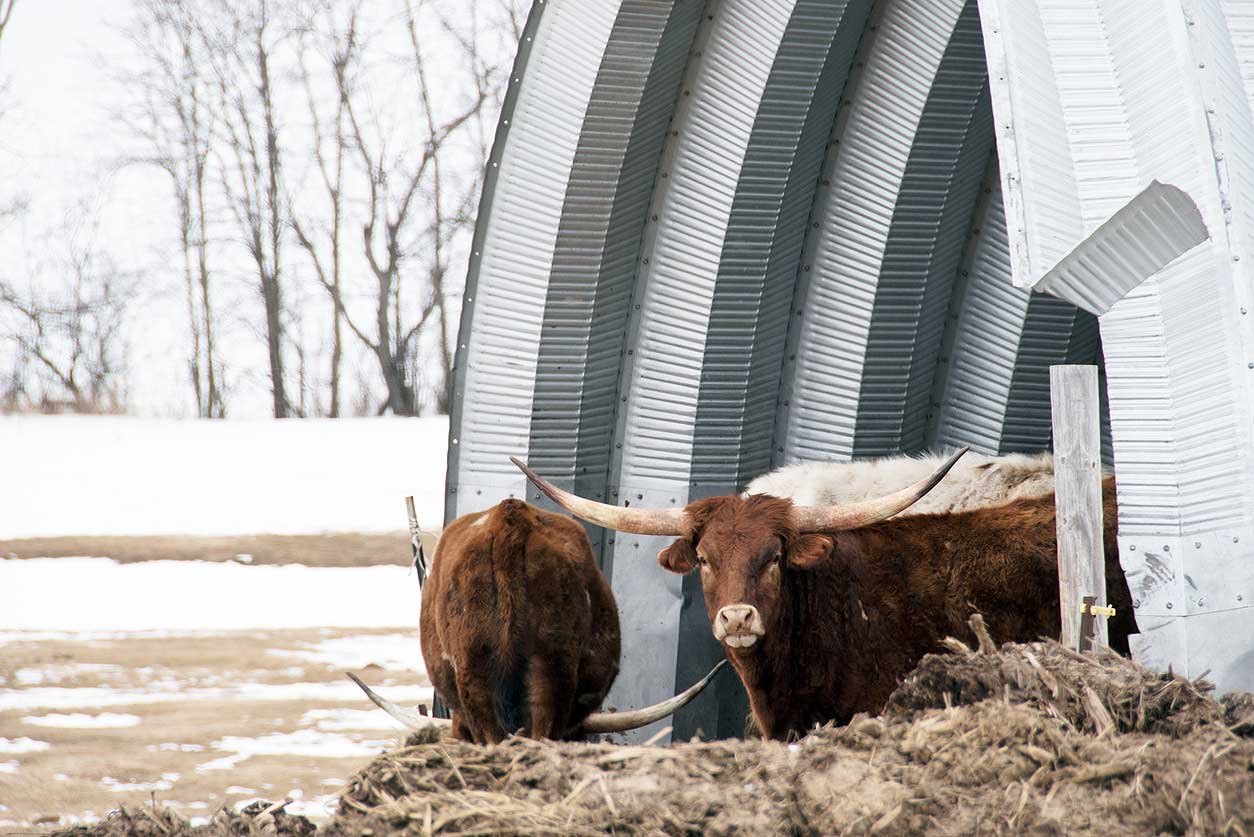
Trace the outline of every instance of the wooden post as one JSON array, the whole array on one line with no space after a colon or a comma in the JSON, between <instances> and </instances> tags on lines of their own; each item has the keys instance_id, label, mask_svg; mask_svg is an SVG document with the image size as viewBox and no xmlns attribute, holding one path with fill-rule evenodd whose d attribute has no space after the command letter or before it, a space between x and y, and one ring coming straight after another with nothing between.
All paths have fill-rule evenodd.
<instances>
[{"instance_id":1,"label":"wooden post","mask_svg":"<svg viewBox=\"0 0 1254 837\"><path fill-rule=\"evenodd\" d=\"M1050 368L1059 577L1062 630L1060 642L1067 647L1076 648L1080 639L1081 605L1084 596L1093 596L1099 605L1106 605L1103 527L1097 368L1090 365L1057 365ZM1107 618L1094 618L1093 645L1108 646Z\"/></svg>"}]
</instances>

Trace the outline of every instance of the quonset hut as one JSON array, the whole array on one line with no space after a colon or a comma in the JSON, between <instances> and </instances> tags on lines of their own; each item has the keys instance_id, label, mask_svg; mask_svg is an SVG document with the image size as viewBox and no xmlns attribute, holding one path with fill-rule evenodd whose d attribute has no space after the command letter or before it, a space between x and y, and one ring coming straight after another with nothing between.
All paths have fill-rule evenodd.
<instances>
[{"instance_id":1,"label":"quonset hut","mask_svg":"<svg viewBox=\"0 0 1254 837\"><path fill-rule=\"evenodd\" d=\"M458 348L447 482L449 518L512 496L536 497L506 457L517 454L564 487L607 502L667 506L736 489L773 466L800 460L856 458L964 444L986 453L1039 450L1050 446L1048 366L1094 362L1102 367L1108 448L1118 475L1121 556L1137 601L1140 661L1195 676L1207 670L1222 688L1254 688L1254 303L1250 269L1254 254L1254 14L1226 0L538 0L527 23L492 153L473 246ZM698 581L659 571L654 559L664 540L591 531L618 600L624 627L624 667L609 701L621 707L650 702L694 681L721 652L710 635ZM676 736L739 734L745 713L738 682L729 677L675 720Z\"/></svg>"}]
</instances>

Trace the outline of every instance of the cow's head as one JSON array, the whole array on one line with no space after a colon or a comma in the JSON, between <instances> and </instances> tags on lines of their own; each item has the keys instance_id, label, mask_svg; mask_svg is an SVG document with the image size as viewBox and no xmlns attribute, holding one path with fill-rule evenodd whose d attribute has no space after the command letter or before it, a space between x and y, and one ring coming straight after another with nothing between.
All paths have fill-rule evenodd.
<instances>
[{"instance_id":1,"label":"cow's head","mask_svg":"<svg viewBox=\"0 0 1254 837\"><path fill-rule=\"evenodd\" d=\"M783 577L788 570L808 568L831 550L831 540L825 535L797 531L791 500L756 494L747 498L731 495L696 501L685 508L691 528L657 556L663 568L682 574L698 568L715 638L731 649L749 649L756 645L760 637L776 632L783 605Z\"/></svg>"},{"instance_id":2,"label":"cow's head","mask_svg":"<svg viewBox=\"0 0 1254 837\"><path fill-rule=\"evenodd\" d=\"M612 506L572 495L542 479L516 458L512 460L540 490L577 517L611 529L637 534L678 536L677 540L659 554L658 562L671 572L686 573L699 568L715 637L731 650L751 649L778 624L783 612L783 577L786 572L808 570L828 557L833 543L827 534L859 528L885 519L903 511L931 490L966 451L964 447L942 464L929 478L882 498L838 506L795 506L789 499L763 495L729 495L698 500L681 509L654 510Z\"/></svg>"}]
</instances>

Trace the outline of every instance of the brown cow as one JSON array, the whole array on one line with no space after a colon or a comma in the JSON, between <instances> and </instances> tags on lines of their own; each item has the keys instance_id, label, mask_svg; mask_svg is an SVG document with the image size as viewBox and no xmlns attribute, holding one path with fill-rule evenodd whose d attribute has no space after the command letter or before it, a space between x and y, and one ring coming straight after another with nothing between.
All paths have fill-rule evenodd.
<instances>
[{"instance_id":1,"label":"brown cow","mask_svg":"<svg viewBox=\"0 0 1254 837\"><path fill-rule=\"evenodd\" d=\"M926 480L882 499L833 507L795 506L791 500L764 495L714 497L690 503L685 509L653 511L596 504L558 490L523 467L534 483L577 516L623 531L681 536L657 558L664 568L682 574L699 567L713 631L746 686L756 722L767 738L802 735L818 722L846 723L858 711L878 712L895 687L926 653L937 651L944 636L971 637L967 621L972 611L981 611L996 641L1028 641L1060 633L1054 502L1052 494L969 511L885 519L907 508L935 485L964 451L960 451ZM1116 555L1114 479L1104 481L1107 591L1118 613L1109 626L1112 647L1127 654L1129 633L1136 632L1129 591Z\"/></svg>"},{"instance_id":2,"label":"brown cow","mask_svg":"<svg viewBox=\"0 0 1254 837\"><path fill-rule=\"evenodd\" d=\"M609 586L597 567L585 531L572 519L509 498L491 509L458 517L441 535L423 591L420 621L422 651L427 670L437 692L452 710L451 723L426 718L384 700L350 674L374 702L413 729L450 725L455 738L490 744L520 730L531 736L564 739L595 733L618 732L642 726L667 716L695 697L718 669L684 693L647 709L631 712L592 714L604 699L619 670L620 630L616 605Z\"/></svg>"}]
</instances>

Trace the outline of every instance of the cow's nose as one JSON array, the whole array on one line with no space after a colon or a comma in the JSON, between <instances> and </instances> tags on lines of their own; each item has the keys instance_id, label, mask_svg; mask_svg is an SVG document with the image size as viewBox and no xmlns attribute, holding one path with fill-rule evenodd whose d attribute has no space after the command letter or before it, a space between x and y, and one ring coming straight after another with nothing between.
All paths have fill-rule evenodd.
<instances>
[{"instance_id":1,"label":"cow's nose","mask_svg":"<svg viewBox=\"0 0 1254 837\"><path fill-rule=\"evenodd\" d=\"M716 615L714 629L716 639L723 641L728 637L743 637L759 635L764 633L759 615L755 607L744 604L727 606L720 609Z\"/></svg>"}]
</instances>

